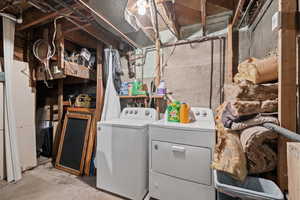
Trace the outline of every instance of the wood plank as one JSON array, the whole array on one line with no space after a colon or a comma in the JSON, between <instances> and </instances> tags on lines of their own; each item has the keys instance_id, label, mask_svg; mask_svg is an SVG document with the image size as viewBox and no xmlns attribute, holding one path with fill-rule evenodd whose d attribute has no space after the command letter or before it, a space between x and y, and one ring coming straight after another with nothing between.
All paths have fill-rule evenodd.
<instances>
[{"instance_id":1,"label":"wood plank","mask_svg":"<svg viewBox=\"0 0 300 200\"><path fill-rule=\"evenodd\" d=\"M15 27L15 23L8 19L3 17L3 39L4 59L4 70L6 78L5 87L5 96L7 113L8 129L4 132L8 132L9 140L11 151L11 159L12 163L13 175L8 181L17 181L22 178L20 160L19 156L19 152L17 142L17 135L16 119L15 114L12 103L13 97L13 78L12 80L13 74L12 68L13 62L14 47Z\"/></svg>"},{"instance_id":2,"label":"wood plank","mask_svg":"<svg viewBox=\"0 0 300 200\"><path fill-rule=\"evenodd\" d=\"M79 30L71 32L67 33L69 34L64 34L64 35L65 40L67 40L78 45L83 46L81 47L86 47L96 49L97 47L97 40L93 37L87 33L83 31Z\"/></svg>"},{"instance_id":3,"label":"wood plank","mask_svg":"<svg viewBox=\"0 0 300 200\"><path fill-rule=\"evenodd\" d=\"M228 28L227 43L227 60L226 75L225 80L226 84L229 84L233 82L233 28L232 24L228 24L227 30Z\"/></svg>"},{"instance_id":4,"label":"wood plank","mask_svg":"<svg viewBox=\"0 0 300 200\"><path fill-rule=\"evenodd\" d=\"M53 147L53 157L55 161L57 153L58 152L61 135L62 130L63 126L63 104L64 106L63 95L64 81L65 80L61 79L59 80L58 81L58 92L57 90L58 96L57 102L58 106L58 123L55 135Z\"/></svg>"},{"instance_id":5,"label":"wood plank","mask_svg":"<svg viewBox=\"0 0 300 200\"><path fill-rule=\"evenodd\" d=\"M235 1L233 0L207 0L208 2L209 3L225 8L229 10L234 10L236 6L235 3Z\"/></svg>"},{"instance_id":6,"label":"wood plank","mask_svg":"<svg viewBox=\"0 0 300 200\"><path fill-rule=\"evenodd\" d=\"M207 0L201 0L201 22L203 27L203 31L205 35L206 29L206 8Z\"/></svg>"},{"instance_id":7,"label":"wood plank","mask_svg":"<svg viewBox=\"0 0 300 200\"><path fill-rule=\"evenodd\" d=\"M279 0L279 11L282 12L281 19L282 26L279 30L278 40L279 60L278 66L279 78L279 119L282 127L286 128L292 131L296 131L296 63L296 14L297 6L296 1L283 0ZM288 190L287 158L287 141L284 137L280 137L278 143L278 163L277 167L278 183L282 190Z\"/></svg>"},{"instance_id":8,"label":"wood plank","mask_svg":"<svg viewBox=\"0 0 300 200\"><path fill-rule=\"evenodd\" d=\"M97 76L96 81L97 79L96 96L96 106L95 115L92 122L91 132L89 140L88 145L87 153L85 163L85 169L84 171L86 176L90 176L90 166L92 161L92 157L94 148L94 145L96 141L97 129L97 122L100 121L104 102L104 96L103 75L103 45L99 43L97 45Z\"/></svg>"},{"instance_id":9,"label":"wood plank","mask_svg":"<svg viewBox=\"0 0 300 200\"><path fill-rule=\"evenodd\" d=\"M57 58L59 69L64 69L64 48L65 50L64 43L64 36L62 30L62 26L61 24L57 24L57 29L56 42L57 56L58 60Z\"/></svg>"},{"instance_id":10,"label":"wood plank","mask_svg":"<svg viewBox=\"0 0 300 200\"><path fill-rule=\"evenodd\" d=\"M65 66L64 68L65 70L64 71L65 75L70 76L76 77L84 79L92 80L96 80L96 71L88 69L89 68L85 66L79 65L76 63L65 61L63 62L65 63L64 66Z\"/></svg>"},{"instance_id":11,"label":"wood plank","mask_svg":"<svg viewBox=\"0 0 300 200\"><path fill-rule=\"evenodd\" d=\"M169 3L164 2L162 5L158 5L158 9L162 11L160 12L164 18L170 28L175 34L178 39L179 37L180 29L176 20L176 17L175 12L172 8L173 6L172 2L171 5L169 1ZM160 24L164 24L163 22L158 23ZM163 25L165 26L167 25Z\"/></svg>"},{"instance_id":12,"label":"wood plank","mask_svg":"<svg viewBox=\"0 0 300 200\"><path fill-rule=\"evenodd\" d=\"M289 181L288 179L289 195L289 200L299 200L300 198L300 170L299 172L300 166L300 143L288 143L287 146L287 151L288 169L288 173Z\"/></svg>"},{"instance_id":13,"label":"wood plank","mask_svg":"<svg viewBox=\"0 0 300 200\"><path fill-rule=\"evenodd\" d=\"M103 42L104 43L109 46L117 47L118 43L119 42L115 39L114 38L112 34L100 29L95 27L96 26L91 25L83 26L79 23L69 18L66 19L75 25L82 30L86 32L98 40Z\"/></svg>"},{"instance_id":14,"label":"wood plank","mask_svg":"<svg viewBox=\"0 0 300 200\"><path fill-rule=\"evenodd\" d=\"M41 25L49 21L50 20L55 18L61 15L61 14L68 15L72 13L69 9L65 8L63 8L56 12L53 12L49 14L46 14L36 9L32 10L33 9L28 10L27 12L23 14L24 17L23 22L21 25L17 26L17 31L21 31L32 27L35 26ZM79 6L73 6L75 8Z\"/></svg>"},{"instance_id":15,"label":"wood plank","mask_svg":"<svg viewBox=\"0 0 300 200\"><path fill-rule=\"evenodd\" d=\"M239 0L238 6L237 7L235 11L234 17L232 23L233 27L235 26L239 19L242 13L244 5L246 1L244 0Z\"/></svg>"}]
</instances>

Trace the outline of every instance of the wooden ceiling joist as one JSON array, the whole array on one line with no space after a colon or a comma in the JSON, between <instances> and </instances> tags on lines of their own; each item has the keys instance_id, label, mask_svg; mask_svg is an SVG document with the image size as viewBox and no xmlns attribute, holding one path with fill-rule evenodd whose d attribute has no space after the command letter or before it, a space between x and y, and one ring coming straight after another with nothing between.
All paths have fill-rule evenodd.
<instances>
[{"instance_id":1,"label":"wooden ceiling joist","mask_svg":"<svg viewBox=\"0 0 300 200\"><path fill-rule=\"evenodd\" d=\"M235 8L235 1L233 0L207 0L207 3L209 3L225 8L229 10L234 10Z\"/></svg>"},{"instance_id":2,"label":"wooden ceiling joist","mask_svg":"<svg viewBox=\"0 0 300 200\"><path fill-rule=\"evenodd\" d=\"M59 11L46 14L40 11L35 10L34 13L32 10L28 10L27 12L23 14L24 16L23 23L19 26L17 26L17 30L20 31L30 28L34 26L41 25L52 19L53 19L63 14L66 15L72 14L71 13L71 11L69 9L65 8L61 9Z\"/></svg>"},{"instance_id":3,"label":"wooden ceiling joist","mask_svg":"<svg viewBox=\"0 0 300 200\"><path fill-rule=\"evenodd\" d=\"M163 6L159 6L163 11L163 16L165 19L165 21L170 25L168 25L172 30L175 34L177 38L179 38L179 34L180 30L179 30L180 28L176 19L175 13L175 9L173 9L173 5L167 2L163 2L162 5Z\"/></svg>"},{"instance_id":4,"label":"wooden ceiling joist","mask_svg":"<svg viewBox=\"0 0 300 200\"><path fill-rule=\"evenodd\" d=\"M85 24L84 26L69 18L65 18L72 23L80 29L86 32L98 40L103 42L104 43L109 46L112 45L110 46L116 47L118 45L118 41L111 36L110 36L102 30L98 28L97 28L91 24Z\"/></svg>"},{"instance_id":5,"label":"wooden ceiling joist","mask_svg":"<svg viewBox=\"0 0 300 200\"><path fill-rule=\"evenodd\" d=\"M207 0L201 0L201 22L203 26L204 31L205 33L206 19L206 6Z\"/></svg>"},{"instance_id":6,"label":"wooden ceiling joist","mask_svg":"<svg viewBox=\"0 0 300 200\"><path fill-rule=\"evenodd\" d=\"M86 33L86 32L80 30L78 31L71 32L65 35L64 36L65 39L79 45L84 46L90 48L96 49L97 47L97 40L93 37Z\"/></svg>"},{"instance_id":7,"label":"wooden ceiling joist","mask_svg":"<svg viewBox=\"0 0 300 200\"><path fill-rule=\"evenodd\" d=\"M236 9L232 23L233 28L238 21L242 13L243 8L246 1L244 0L240 0Z\"/></svg>"}]
</instances>

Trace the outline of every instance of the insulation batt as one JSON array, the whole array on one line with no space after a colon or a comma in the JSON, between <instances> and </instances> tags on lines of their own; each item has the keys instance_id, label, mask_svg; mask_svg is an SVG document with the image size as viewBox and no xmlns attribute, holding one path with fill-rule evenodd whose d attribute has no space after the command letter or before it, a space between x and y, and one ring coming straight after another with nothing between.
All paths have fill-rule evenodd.
<instances>
[{"instance_id":1,"label":"insulation batt","mask_svg":"<svg viewBox=\"0 0 300 200\"><path fill-rule=\"evenodd\" d=\"M215 147L214 156L212 167L217 170L225 172L232 176L235 179L239 181L244 181L247 175L247 162L246 157L241 144L239 136L239 132L234 131L226 130L225 129L222 122L222 114L228 103L224 103L215 111L217 112L216 119L216 126L218 134L218 141Z\"/></svg>"},{"instance_id":2,"label":"insulation batt","mask_svg":"<svg viewBox=\"0 0 300 200\"><path fill-rule=\"evenodd\" d=\"M226 95L226 100L228 101L232 100L249 101L257 101L274 100L278 98L278 85L277 83L269 84L262 84L258 85L254 84L249 81L244 80L239 83L232 84L228 85L225 86L225 90L228 91Z\"/></svg>"},{"instance_id":3,"label":"insulation batt","mask_svg":"<svg viewBox=\"0 0 300 200\"><path fill-rule=\"evenodd\" d=\"M249 174L255 174L268 172L274 170L276 166L277 162L277 156L275 152L271 149L267 143L271 141L271 140L275 140L278 136L275 132L273 132L266 128L259 126L253 126L255 127L248 128L242 131L240 138L241 143L244 151L246 153L248 170Z\"/></svg>"},{"instance_id":4,"label":"insulation batt","mask_svg":"<svg viewBox=\"0 0 300 200\"><path fill-rule=\"evenodd\" d=\"M255 101L238 101L238 100L229 102L231 103L232 114L236 116L243 116L250 115L258 113L270 113L277 112L278 110L278 99L274 99L276 100Z\"/></svg>"},{"instance_id":5,"label":"insulation batt","mask_svg":"<svg viewBox=\"0 0 300 200\"><path fill-rule=\"evenodd\" d=\"M240 81L246 80L250 81L255 84L258 84L273 81L278 79L278 64L277 57L275 56L270 56L270 57L263 59L249 58L243 62L239 64L238 68L238 72L234 78L234 81L237 83L242 82Z\"/></svg>"}]
</instances>

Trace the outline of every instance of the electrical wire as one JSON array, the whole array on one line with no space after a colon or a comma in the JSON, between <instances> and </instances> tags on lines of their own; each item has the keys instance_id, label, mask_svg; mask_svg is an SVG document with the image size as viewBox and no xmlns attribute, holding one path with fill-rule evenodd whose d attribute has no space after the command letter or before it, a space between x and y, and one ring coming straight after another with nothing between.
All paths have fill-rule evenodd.
<instances>
[{"instance_id":1,"label":"electrical wire","mask_svg":"<svg viewBox=\"0 0 300 200\"><path fill-rule=\"evenodd\" d=\"M45 69L44 71L48 73L50 77L50 79L53 79L53 77L50 69L48 65L50 59L55 55L56 51L55 41L57 30L57 20L63 17L61 16L54 19L54 29L51 45L44 39L40 39L36 41L33 45L33 53L36 58L44 65ZM47 46L47 53L45 58L44 58L39 54L39 50L40 50L42 44L46 44ZM44 82L48 88L48 84L45 77Z\"/></svg>"}]
</instances>

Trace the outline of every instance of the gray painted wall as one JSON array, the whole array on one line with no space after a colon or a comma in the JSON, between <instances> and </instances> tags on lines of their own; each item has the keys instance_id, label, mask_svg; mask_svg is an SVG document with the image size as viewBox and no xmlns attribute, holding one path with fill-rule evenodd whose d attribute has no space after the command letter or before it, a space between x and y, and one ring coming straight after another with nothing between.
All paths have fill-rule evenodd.
<instances>
[{"instance_id":1,"label":"gray painted wall","mask_svg":"<svg viewBox=\"0 0 300 200\"><path fill-rule=\"evenodd\" d=\"M262 58L268 55L269 52L277 50L278 42L278 31L272 31L272 17L278 10L278 0L273 0L266 11L261 11L262 17L257 25L254 28L253 26L246 30L240 30L239 35L239 63L243 61L247 58L251 56L251 57Z\"/></svg>"}]
</instances>

